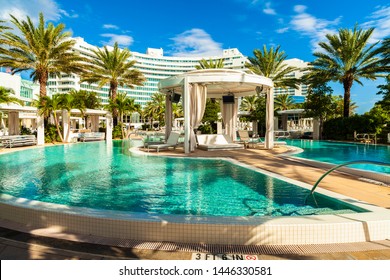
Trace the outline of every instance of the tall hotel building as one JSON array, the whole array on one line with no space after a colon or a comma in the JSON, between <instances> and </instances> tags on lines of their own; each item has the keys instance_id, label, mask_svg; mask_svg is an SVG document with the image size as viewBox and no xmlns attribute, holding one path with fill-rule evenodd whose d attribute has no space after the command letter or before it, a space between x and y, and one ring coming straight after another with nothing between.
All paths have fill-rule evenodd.
<instances>
[{"instance_id":1,"label":"tall hotel building","mask_svg":"<svg viewBox=\"0 0 390 280\"><path fill-rule=\"evenodd\" d=\"M173 57L163 55L163 49L148 48L145 54L131 51L132 55L131 60L136 60L135 68L139 70L144 76L146 80L142 86L135 86L134 88L124 87L119 87L117 92L126 92L129 97L134 98L136 103L144 106L147 102L151 100L151 96L158 91L158 82L166 78L196 69L195 67L203 57ZM64 74L59 77L52 75L49 77L48 84L49 91L53 94L60 93L68 93L71 89L92 91L98 93L103 103L108 103L109 93L109 85L99 88L96 84L80 83L80 76L73 74ZM208 57L204 57L206 59L212 59L217 60L223 57L225 68L232 69L244 69L247 58L235 48L223 50L222 56ZM80 55L92 58L94 54L91 50L97 47L86 43L83 38L77 37L75 46L74 51L78 52Z\"/></svg>"}]
</instances>

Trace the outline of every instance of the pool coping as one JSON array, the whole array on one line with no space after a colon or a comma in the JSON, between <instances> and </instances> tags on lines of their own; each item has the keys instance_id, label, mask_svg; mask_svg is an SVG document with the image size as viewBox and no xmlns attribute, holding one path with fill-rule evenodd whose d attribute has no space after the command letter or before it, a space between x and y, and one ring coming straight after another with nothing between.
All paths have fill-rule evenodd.
<instances>
[{"instance_id":1,"label":"pool coping","mask_svg":"<svg viewBox=\"0 0 390 280\"><path fill-rule=\"evenodd\" d=\"M5 221L11 221L20 226L24 226L26 230L37 230L42 233L40 229L45 228L49 232L59 234L81 234L107 238L117 238L148 241L217 244L252 245L284 245L345 243L374 241L390 239L390 210L362 202L340 194L320 188L317 192L370 211L365 213L290 217L208 217L165 215L158 215L106 210L99 210L61 205L19 198L4 194L0 195L0 220ZM212 157L218 159L230 162L279 179L310 189L310 185L267 171L247 165L230 158ZM131 149L131 153L141 156L165 156L160 154L144 153L136 149ZM173 156L166 157L178 158Z\"/></svg>"}]
</instances>

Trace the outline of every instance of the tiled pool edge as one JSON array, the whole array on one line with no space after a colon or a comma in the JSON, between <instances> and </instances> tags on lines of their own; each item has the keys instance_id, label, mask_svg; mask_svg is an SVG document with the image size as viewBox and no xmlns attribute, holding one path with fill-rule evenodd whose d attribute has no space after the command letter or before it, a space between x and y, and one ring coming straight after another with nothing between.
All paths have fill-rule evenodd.
<instances>
[{"instance_id":1,"label":"tiled pool edge","mask_svg":"<svg viewBox=\"0 0 390 280\"><path fill-rule=\"evenodd\" d=\"M248 245L284 245L348 243L385 240L390 238L390 210L355 214L273 218L255 217L187 217L183 216L132 214L116 211L106 211L69 207L17 198L7 195L1 195L0 212L0 220L9 221L25 226L28 230L45 228L50 232L55 232L59 234L80 234L100 237L142 240L146 241L165 242Z\"/></svg>"}]
</instances>

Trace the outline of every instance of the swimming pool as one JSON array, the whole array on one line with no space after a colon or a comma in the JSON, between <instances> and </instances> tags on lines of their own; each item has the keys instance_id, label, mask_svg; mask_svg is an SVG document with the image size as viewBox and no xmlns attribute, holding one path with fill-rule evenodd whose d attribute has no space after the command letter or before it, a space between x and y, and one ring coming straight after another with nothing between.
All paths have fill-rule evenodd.
<instances>
[{"instance_id":1,"label":"swimming pool","mask_svg":"<svg viewBox=\"0 0 390 280\"><path fill-rule=\"evenodd\" d=\"M223 196L222 191L226 189L241 198L240 177L244 174L241 169L234 166L240 164L233 160L222 167L224 161L196 160L188 161L180 158L176 161L158 156L127 156L128 149L119 142L114 141L113 145L104 143L81 143L70 145L28 149L24 151L1 155L2 189L0 193L0 226L25 232L57 238L104 244L132 244L132 240L137 243L146 241L200 244L274 245L321 244L382 240L390 238L390 211L335 193L322 189L318 190L317 198L322 196L336 205L343 205L338 209L326 209L323 215L314 215L317 209L303 208L296 210L294 204L302 204L301 200L297 202L279 200L278 204L285 205L284 210L291 216L280 216L282 210L274 211L271 203L267 199L268 215L259 215L257 189L249 187L244 188L250 197L245 200L241 199L240 204L245 206L248 216L235 216L231 213L223 216L198 215L198 211L204 207L196 200L203 197L212 205L225 206L215 201ZM119 195L130 193L123 186L130 182L140 183L137 192L150 195L146 201L133 201L128 197L128 204L134 203L142 212L108 210L112 201L118 200ZM159 205L159 195L185 198L185 204L192 206L193 214L161 214L155 209L145 210L145 205ZM276 196L277 175L262 170L267 175L265 182L259 181L254 173L245 179L266 185L265 197L272 198ZM231 176L221 178L225 182L238 179L236 183L240 192L233 192L231 186L225 183L218 187L212 182L219 182L214 170L219 168ZM39 201L32 199L40 197L71 200L70 205ZM11 195L5 193L3 184L27 186ZM94 201L98 191L103 191L99 209L84 207ZM202 175L195 176L191 169L200 162L207 163L201 167L207 171ZM278 176L287 183L309 189L310 185ZM174 213L183 211L182 207L177 208L171 199L164 209L172 208ZM94 192L88 196L84 195L86 183L94 185ZM201 187L210 181L215 188L208 193ZM133 164L143 171L138 176L130 170ZM171 184L179 186L179 194L166 186ZM235 207L236 202L224 199L224 204ZM185 175L176 175L175 170L181 166ZM170 174L177 179L172 182L169 178ZM151 184L158 183L157 188L150 188ZM157 177L165 178L162 182ZM352 205L345 209L345 204ZM363 209L366 212L355 212ZM186 179L190 177L192 184ZM272 211L278 215L272 216ZM290 209L291 204L295 210Z\"/></svg>"},{"instance_id":2,"label":"swimming pool","mask_svg":"<svg viewBox=\"0 0 390 280\"><path fill-rule=\"evenodd\" d=\"M303 151L292 155L295 157L329 163L334 164L340 164L352 161L361 160L369 160L390 163L390 146L355 143L344 143L332 141L305 140L297 139L287 139L286 141L288 145L294 146L303 149ZM374 165L354 164L349 167L390 174L390 167Z\"/></svg>"},{"instance_id":3,"label":"swimming pool","mask_svg":"<svg viewBox=\"0 0 390 280\"><path fill-rule=\"evenodd\" d=\"M127 142L114 141L112 146L107 146L105 142L80 143L76 145L62 145L7 154L0 157L0 193L28 199L64 205L97 209L154 214L166 214L200 216L292 216L362 212L363 210L337 200L318 194L315 199L306 200L309 190L267 175L237 165L224 160L153 157L129 156Z\"/></svg>"}]
</instances>

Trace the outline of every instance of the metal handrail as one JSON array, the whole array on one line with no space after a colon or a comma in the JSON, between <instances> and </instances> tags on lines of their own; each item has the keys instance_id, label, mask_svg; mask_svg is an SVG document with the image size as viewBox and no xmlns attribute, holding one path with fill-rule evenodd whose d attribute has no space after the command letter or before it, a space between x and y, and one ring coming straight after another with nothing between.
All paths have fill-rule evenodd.
<instances>
[{"instance_id":1,"label":"metal handrail","mask_svg":"<svg viewBox=\"0 0 390 280\"><path fill-rule=\"evenodd\" d=\"M335 170L347 165L360 164L362 163L367 164L372 164L376 165L389 166L390 168L390 164L388 163L381 162L377 161L363 160L359 160L357 161L353 161L341 164L336 166L332 168L321 176L313 186L310 192L310 195L312 195L320 182L321 182L324 177L325 177L330 173Z\"/></svg>"}]
</instances>

